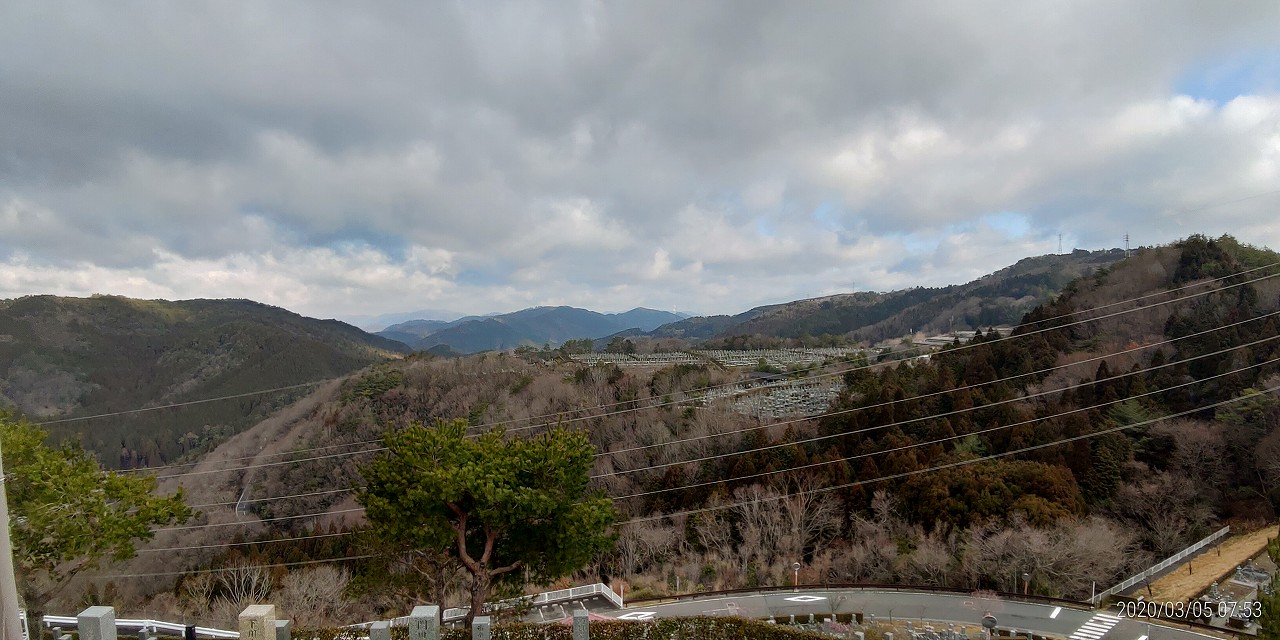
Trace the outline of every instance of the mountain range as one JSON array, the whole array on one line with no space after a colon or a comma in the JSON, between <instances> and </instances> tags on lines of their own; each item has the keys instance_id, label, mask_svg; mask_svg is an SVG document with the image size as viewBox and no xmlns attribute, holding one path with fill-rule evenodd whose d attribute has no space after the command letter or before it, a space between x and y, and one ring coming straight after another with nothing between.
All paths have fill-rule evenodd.
<instances>
[{"instance_id":1,"label":"mountain range","mask_svg":"<svg viewBox=\"0 0 1280 640\"><path fill-rule=\"evenodd\" d=\"M666 324L683 320L684 315L644 308L636 308L623 313L608 314L567 306L529 308L511 313L482 317L470 316L449 322L434 320L413 320L388 327L376 335L399 341L417 350L441 352L472 353L483 351L511 349L525 344L542 345L546 343L557 345L571 339L598 338L630 329L650 331Z\"/></svg>"},{"instance_id":2,"label":"mountain range","mask_svg":"<svg viewBox=\"0 0 1280 640\"><path fill-rule=\"evenodd\" d=\"M618 314L605 314L569 306L537 307L506 314L462 317L456 320L416 319L390 326L376 334L403 343L414 349L447 356L513 348L523 345L557 345L569 339L589 338L606 344L612 336L674 338L692 341L727 341L739 336L786 338L840 336L857 341L875 342L923 331L933 333L1017 323L1026 312L1050 299L1068 282L1125 258L1123 249L1048 255L1029 258L969 283L935 288L920 287L884 293L864 292L828 296L753 308L737 315L689 316L641 308Z\"/></svg>"}]
</instances>

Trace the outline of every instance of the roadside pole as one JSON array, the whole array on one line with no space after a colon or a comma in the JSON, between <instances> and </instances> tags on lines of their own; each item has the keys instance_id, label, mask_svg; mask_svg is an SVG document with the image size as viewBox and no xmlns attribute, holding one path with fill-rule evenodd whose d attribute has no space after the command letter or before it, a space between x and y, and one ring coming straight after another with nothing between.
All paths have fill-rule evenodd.
<instances>
[{"instance_id":1,"label":"roadside pole","mask_svg":"<svg viewBox=\"0 0 1280 640\"><path fill-rule=\"evenodd\" d=\"M2 458L0 458L0 618L0 640L22 640L23 636L21 622L19 616L19 605L11 544L8 507L4 478Z\"/></svg>"}]
</instances>

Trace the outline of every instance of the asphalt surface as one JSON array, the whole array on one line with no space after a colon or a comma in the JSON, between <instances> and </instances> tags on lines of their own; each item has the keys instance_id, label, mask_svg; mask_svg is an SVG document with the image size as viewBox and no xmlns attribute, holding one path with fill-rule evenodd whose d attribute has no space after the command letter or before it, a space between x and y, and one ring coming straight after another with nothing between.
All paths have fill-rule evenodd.
<instances>
[{"instance_id":1,"label":"asphalt surface","mask_svg":"<svg viewBox=\"0 0 1280 640\"><path fill-rule=\"evenodd\" d=\"M945 629L947 624L955 624L958 632L965 626L970 634L980 631L982 617L988 612L995 616L998 628L1078 640L1204 640L1224 637L1190 630L1156 621L1120 617L1118 610L1092 610L1083 605L1076 607L977 597L971 595L865 589L802 589L798 591L780 591L691 598L660 604L643 604L603 613L616 618L641 620L662 617L731 615L755 618L775 617L784 620L793 615L806 618L811 614L840 614L863 613L865 623L872 615L876 621L908 621L920 625L931 624L937 630Z\"/></svg>"}]
</instances>

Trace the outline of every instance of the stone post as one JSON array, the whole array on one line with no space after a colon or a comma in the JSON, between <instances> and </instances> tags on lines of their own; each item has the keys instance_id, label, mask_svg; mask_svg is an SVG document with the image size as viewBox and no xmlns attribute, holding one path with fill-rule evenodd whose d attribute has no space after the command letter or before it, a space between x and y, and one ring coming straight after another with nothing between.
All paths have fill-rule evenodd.
<instances>
[{"instance_id":1,"label":"stone post","mask_svg":"<svg viewBox=\"0 0 1280 640\"><path fill-rule=\"evenodd\" d=\"M94 606L86 609L78 615L78 628L80 640L116 640L115 613L113 607L101 606Z\"/></svg>"},{"instance_id":2,"label":"stone post","mask_svg":"<svg viewBox=\"0 0 1280 640\"><path fill-rule=\"evenodd\" d=\"M409 627L409 634L410 640L440 640L440 607L433 605L414 606L410 616Z\"/></svg>"},{"instance_id":3,"label":"stone post","mask_svg":"<svg viewBox=\"0 0 1280 640\"><path fill-rule=\"evenodd\" d=\"M391 640L390 627L390 623L387 621L377 621L372 624L369 631L369 640Z\"/></svg>"},{"instance_id":4,"label":"stone post","mask_svg":"<svg viewBox=\"0 0 1280 640\"><path fill-rule=\"evenodd\" d=\"M275 640L291 640L291 625L289 620L275 620Z\"/></svg>"},{"instance_id":5,"label":"stone post","mask_svg":"<svg viewBox=\"0 0 1280 640\"><path fill-rule=\"evenodd\" d=\"M239 616L240 640L275 640L276 629L275 622L275 605L252 605L245 608Z\"/></svg>"},{"instance_id":6,"label":"stone post","mask_svg":"<svg viewBox=\"0 0 1280 640\"><path fill-rule=\"evenodd\" d=\"M472 628L472 640L492 640L491 620L491 616L476 616L473 621Z\"/></svg>"},{"instance_id":7,"label":"stone post","mask_svg":"<svg viewBox=\"0 0 1280 640\"><path fill-rule=\"evenodd\" d=\"M572 627L572 640L590 640L589 621L589 612L585 610L577 610L573 612Z\"/></svg>"}]
</instances>

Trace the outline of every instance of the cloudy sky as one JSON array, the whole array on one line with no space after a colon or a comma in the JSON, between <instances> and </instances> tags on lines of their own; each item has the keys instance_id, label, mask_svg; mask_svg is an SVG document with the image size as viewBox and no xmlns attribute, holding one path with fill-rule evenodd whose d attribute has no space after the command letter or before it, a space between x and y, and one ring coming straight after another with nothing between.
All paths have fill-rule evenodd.
<instances>
[{"instance_id":1,"label":"cloudy sky","mask_svg":"<svg viewBox=\"0 0 1280 640\"><path fill-rule=\"evenodd\" d=\"M638 306L703 313L738 312L759 304L844 292L962 283L1029 256L1065 250L1165 243L1193 233L1232 234L1251 245L1280 246L1280 2L710 2L382 2L48 3L33 0L0 5L0 296L107 293L150 298L247 297L313 316L345 318L427 308L480 313L559 303L615 312Z\"/></svg>"}]
</instances>

